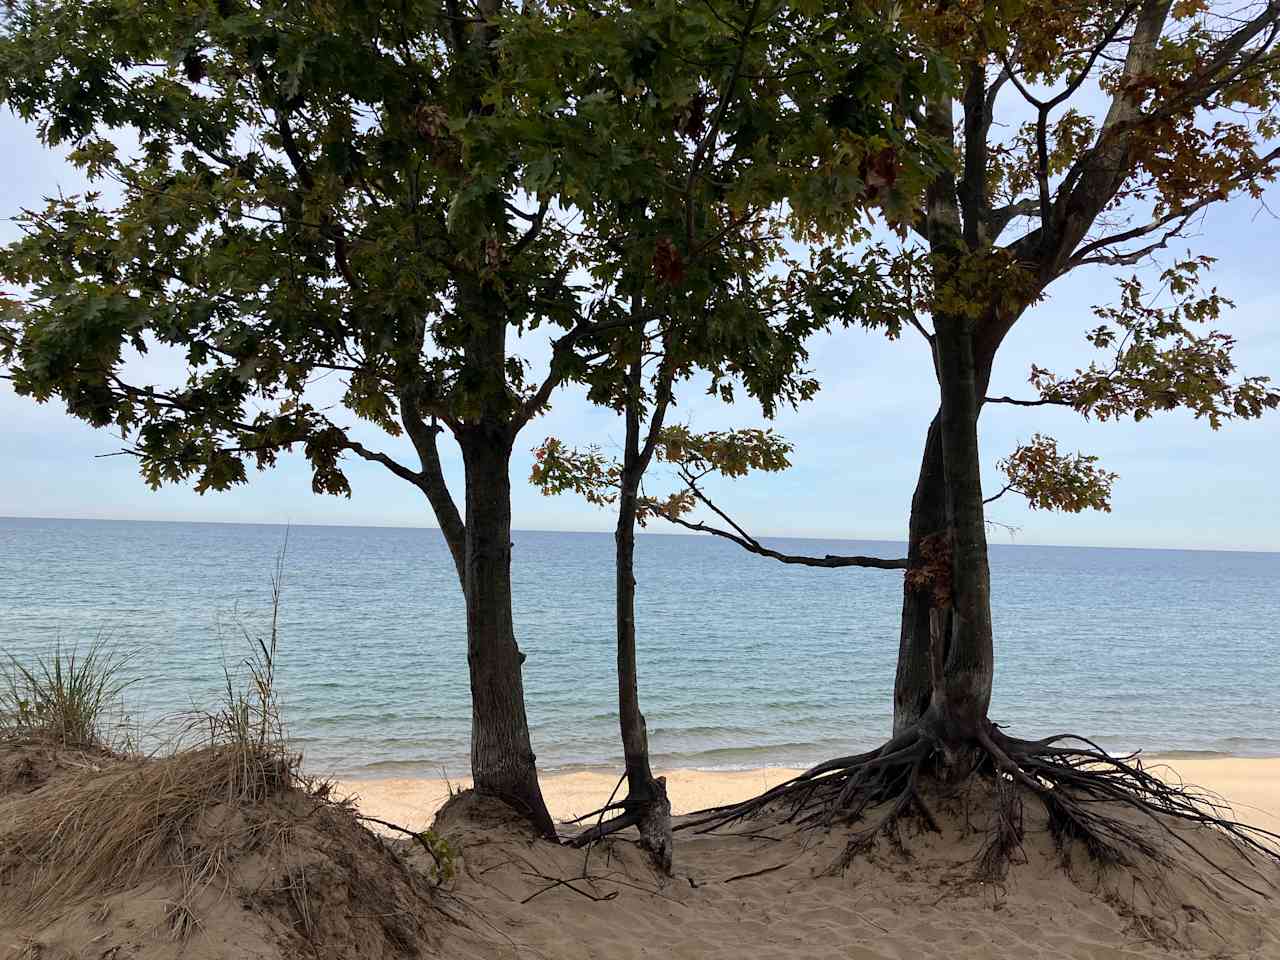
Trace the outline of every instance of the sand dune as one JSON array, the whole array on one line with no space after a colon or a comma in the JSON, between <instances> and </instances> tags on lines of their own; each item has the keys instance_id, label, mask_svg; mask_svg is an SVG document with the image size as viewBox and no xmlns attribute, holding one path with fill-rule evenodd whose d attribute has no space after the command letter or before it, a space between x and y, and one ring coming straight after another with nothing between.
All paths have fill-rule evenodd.
<instances>
[{"instance_id":1,"label":"sand dune","mask_svg":"<svg viewBox=\"0 0 1280 960\"><path fill-rule=\"evenodd\" d=\"M1041 802L1029 797L1023 805L1025 834L1005 872L978 874L992 811L991 781L927 796L940 832L927 832L918 818L849 851L862 825L800 831L764 816L717 834L678 833L673 876L657 875L635 843L622 835L582 851L540 840L507 806L466 792L451 800L443 781L374 781L352 784L366 814L437 833L432 855L413 839L378 838L362 828L353 810L313 783L259 778L275 768L242 767L243 755L205 750L154 760L70 753L50 747L0 744L0 960L296 960L402 960L944 960L1154 960L1177 955L1192 960L1278 960L1280 951L1280 861L1244 858L1217 831L1178 827L1175 840L1132 811L1107 810L1151 831L1163 860L1100 867L1078 842L1056 845ZM1275 823L1280 761L1173 758L1182 775L1232 797L1240 815L1263 825ZM746 797L789 775L788 770L727 773L670 772L669 789L678 811ZM564 818L602 804L616 781L604 773L578 773L545 778L552 810Z\"/></svg>"}]
</instances>

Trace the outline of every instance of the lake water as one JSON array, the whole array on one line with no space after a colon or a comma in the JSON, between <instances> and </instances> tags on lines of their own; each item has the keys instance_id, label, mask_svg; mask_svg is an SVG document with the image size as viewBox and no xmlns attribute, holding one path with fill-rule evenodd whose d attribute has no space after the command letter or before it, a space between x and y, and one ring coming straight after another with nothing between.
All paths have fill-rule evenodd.
<instances>
[{"instance_id":1,"label":"lake water","mask_svg":"<svg viewBox=\"0 0 1280 960\"><path fill-rule=\"evenodd\" d=\"M1043 547L993 544L991 551L997 664L992 717L1022 737L1069 731L1091 735L1107 747L1280 756L1280 554ZM637 546L639 654L642 698L656 767L725 768L804 764L876 744L889 731L902 572L795 568L747 554L732 544L696 536L640 535ZM278 672L289 730L311 771L356 776L467 773L469 724L463 602L449 556L438 530L302 526L289 529ZM215 701L224 672L248 651L243 633L264 634L269 619L271 574L286 528L262 525L0 519L0 652L22 659L103 636L118 652L132 654L127 706L146 739L162 737L176 713ZM617 766L611 534L519 532L514 537L515 614L534 746L542 769ZM901 555L900 544L780 539L771 543L793 552Z\"/></svg>"}]
</instances>

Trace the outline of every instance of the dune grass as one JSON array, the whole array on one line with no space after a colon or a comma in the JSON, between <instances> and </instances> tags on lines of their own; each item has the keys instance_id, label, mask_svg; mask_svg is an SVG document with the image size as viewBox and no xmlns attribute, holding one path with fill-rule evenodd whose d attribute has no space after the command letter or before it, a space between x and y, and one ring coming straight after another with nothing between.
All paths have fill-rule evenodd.
<instances>
[{"instance_id":1,"label":"dune grass","mask_svg":"<svg viewBox=\"0 0 1280 960\"><path fill-rule=\"evenodd\" d=\"M295 777L301 758L290 754L276 683L281 602L284 579L285 548L281 547L272 577L271 614L267 637L251 635L246 629L241 632L249 652L240 662L238 671L224 665L224 685L216 708L196 711L189 718L183 739L189 741L194 737L197 744L222 748L239 756L243 765L251 766L265 763L287 769L291 777ZM244 776L247 783L257 779L255 772L245 769Z\"/></svg>"},{"instance_id":2,"label":"dune grass","mask_svg":"<svg viewBox=\"0 0 1280 960\"><path fill-rule=\"evenodd\" d=\"M59 643L48 656L39 656L25 663L10 655L8 665L0 669L0 734L13 738L49 741L70 748L109 748L115 745L109 722L111 712L119 707L122 693L134 680L123 673L132 657L118 654L98 638L83 652L76 647L65 648Z\"/></svg>"}]
</instances>

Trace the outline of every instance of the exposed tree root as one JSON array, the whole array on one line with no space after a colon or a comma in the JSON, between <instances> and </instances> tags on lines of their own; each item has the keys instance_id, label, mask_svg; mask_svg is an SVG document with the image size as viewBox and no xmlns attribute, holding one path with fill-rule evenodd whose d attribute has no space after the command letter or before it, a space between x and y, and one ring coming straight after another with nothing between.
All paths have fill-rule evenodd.
<instances>
[{"instance_id":1,"label":"exposed tree root","mask_svg":"<svg viewBox=\"0 0 1280 960\"><path fill-rule=\"evenodd\" d=\"M618 786L604 807L578 818L573 822L580 822L615 811L621 812L607 820L600 819L596 824L573 837L568 843L575 848L586 847L607 837L633 826L637 827L640 837L639 845L648 853L655 866L664 874L671 873L673 845L670 801L666 792L665 777L656 777L643 790L630 789L626 798L616 804L613 799L617 792Z\"/></svg>"},{"instance_id":2,"label":"exposed tree root","mask_svg":"<svg viewBox=\"0 0 1280 960\"><path fill-rule=\"evenodd\" d=\"M945 745L921 726L904 732L873 751L826 761L746 802L700 811L674 829L710 832L771 810L782 814L782 821L802 827L861 822L874 810L874 819L851 835L840 866L869 849L880 835L900 842L899 824L912 817L927 831L940 828L921 791L924 779L954 788L976 776L991 782L993 805L986 842L977 859L977 870L983 877L1001 877L1009 864L1022 861L1023 801L1029 794L1044 806L1055 842L1063 850L1078 841L1097 863L1132 867L1142 860L1168 865L1170 844L1180 845L1217 872L1255 893L1264 893L1193 844L1178 826L1209 827L1223 835L1246 860L1280 862L1280 834L1238 822L1222 799L1180 784L1170 784L1146 770L1136 754L1115 758L1084 737L1061 735L1033 741L1008 737L989 721L968 743ZM1125 810L1141 814L1139 818L1122 816Z\"/></svg>"}]
</instances>

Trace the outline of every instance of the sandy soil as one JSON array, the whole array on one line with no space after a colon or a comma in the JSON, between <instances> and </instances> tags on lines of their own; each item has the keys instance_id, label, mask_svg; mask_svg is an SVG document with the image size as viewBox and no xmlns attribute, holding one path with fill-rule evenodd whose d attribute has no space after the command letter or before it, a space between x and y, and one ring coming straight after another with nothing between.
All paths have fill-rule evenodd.
<instances>
[{"instance_id":1,"label":"sandy soil","mask_svg":"<svg viewBox=\"0 0 1280 960\"><path fill-rule=\"evenodd\" d=\"M1078 846L1058 852L1040 808L1026 805L1026 835L1014 865L1003 878L982 880L974 872L985 838L986 797L971 796L971 804L937 802L941 835L903 828L899 845L887 838L843 864L848 830L799 833L756 820L733 834L678 835L674 877L656 875L634 843L615 839L588 851L557 847L519 834L502 807L468 794L443 810L435 827L459 853L459 877L445 897L467 928L446 937L440 948L452 960L500 958L547 960L895 960L1150 960L1180 956L1186 960L1274 960L1280 956L1280 904L1229 882L1199 859L1200 853L1259 888L1274 892L1280 873L1275 864L1244 864L1212 832L1188 831L1190 847L1168 843L1169 859L1161 866L1099 869Z\"/></svg>"},{"instance_id":2,"label":"sandy soil","mask_svg":"<svg viewBox=\"0 0 1280 960\"><path fill-rule=\"evenodd\" d=\"M1240 820L1280 833L1280 758L1234 758L1189 756L1151 757L1146 763L1167 779L1181 779L1228 799ZM363 812L416 829L427 828L451 791L469 787L470 780L448 781L437 779L370 779L341 781L337 792L355 795ZM717 771L675 770L666 772L668 791L675 815L746 799L801 771L784 768L764 768L750 771ZM553 815L562 821L571 819L603 806L617 782L617 777L600 771L543 775L541 780L544 796Z\"/></svg>"},{"instance_id":3,"label":"sandy soil","mask_svg":"<svg viewBox=\"0 0 1280 960\"><path fill-rule=\"evenodd\" d=\"M445 803L450 788L439 780L351 782L366 814L437 832L431 853L412 839L378 838L362 828L351 808L293 782L229 795L222 778L243 775L238 753L229 768L215 755L197 752L159 760L119 759L0 744L0 960L533 960L1159 960L1277 960L1280 956L1280 861L1243 858L1214 831L1177 827L1174 839L1131 810L1107 810L1151 834L1163 859L1101 868L1078 842L1056 845L1042 804L1029 798L1023 805L1024 834L1005 873L978 874L994 808L989 781L976 781L967 791L927 796L940 832L925 832L918 818L851 850L859 826L799 831L764 817L717 834L678 833L673 876L658 875L633 840L620 835L584 851L539 840L507 806L467 793ZM1184 779L1206 784L1236 801L1239 816L1280 826L1280 761L1173 758ZM678 811L746 797L789 775L789 770L732 773L671 772L668 785ZM583 813L604 802L616 781L607 774L580 773L545 778L552 810L562 818Z\"/></svg>"}]
</instances>

